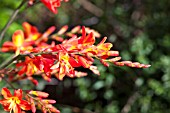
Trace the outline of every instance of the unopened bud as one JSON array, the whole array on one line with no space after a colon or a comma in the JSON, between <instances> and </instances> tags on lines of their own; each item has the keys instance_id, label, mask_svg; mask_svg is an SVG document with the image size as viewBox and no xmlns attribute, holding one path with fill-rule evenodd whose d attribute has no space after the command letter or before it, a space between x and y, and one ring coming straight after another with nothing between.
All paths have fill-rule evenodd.
<instances>
[{"instance_id":1,"label":"unopened bud","mask_svg":"<svg viewBox=\"0 0 170 113\"><path fill-rule=\"evenodd\" d=\"M108 56L119 56L119 52L117 51L108 51Z\"/></svg>"},{"instance_id":2,"label":"unopened bud","mask_svg":"<svg viewBox=\"0 0 170 113\"><path fill-rule=\"evenodd\" d=\"M104 66L109 67L109 65L105 60L101 59L100 60L100 61Z\"/></svg>"},{"instance_id":3,"label":"unopened bud","mask_svg":"<svg viewBox=\"0 0 170 113\"><path fill-rule=\"evenodd\" d=\"M50 95L49 94L44 92L38 91L31 91L28 93L39 97L46 98Z\"/></svg>"},{"instance_id":4,"label":"unopened bud","mask_svg":"<svg viewBox=\"0 0 170 113\"><path fill-rule=\"evenodd\" d=\"M42 101L43 103L52 104L56 103L56 101L54 100L47 99L43 99Z\"/></svg>"}]
</instances>

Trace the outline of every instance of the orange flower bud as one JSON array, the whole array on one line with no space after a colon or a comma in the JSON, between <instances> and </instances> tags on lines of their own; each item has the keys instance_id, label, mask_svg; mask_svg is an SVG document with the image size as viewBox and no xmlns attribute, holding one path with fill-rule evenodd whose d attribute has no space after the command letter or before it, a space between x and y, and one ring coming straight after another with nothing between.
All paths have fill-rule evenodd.
<instances>
[{"instance_id":1,"label":"orange flower bud","mask_svg":"<svg viewBox=\"0 0 170 113\"><path fill-rule=\"evenodd\" d=\"M104 66L109 67L109 64L106 62L104 61L106 60L100 59L100 61Z\"/></svg>"},{"instance_id":2,"label":"orange flower bud","mask_svg":"<svg viewBox=\"0 0 170 113\"><path fill-rule=\"evenodd\" d=\"M57 35L61 35L65 33L67 31L68 27L67 25L63 26L57 33Z\"/></svg>"},{"instance_id":3,"label":"orange flower bud","mask_svg":"<svg viewBox=\"0 0 170 113\"><path fill-rule=\"evenodd\" d=\"M119 52L117 51L108 51L108 56L119 56Z\"/></svg>"},{"instance_id":4,"label":"orange flower bud","mask_svg":"<svg viewBox=\"0 0 170 113\"><path fill-rule=\"evenodd\" d=\"M44 92L38 91L29 91L29 94L31 94L39 97L46 98L50 95L49 94Z\"/></svg>"},{"instance_id":5,"label":"orange flower bud","mask_svg":"<svg viewBox=\"0 0 170 113\"><path fill-rule=\"evenodd\" d=\"M120 60L122 58L120 57L117 57L109 59L110 62L115 62Z\"/></svg>"},{"instance_id":6,"label":"orange flower bud","mask_svg":"<svg viewBox=\"0 0 170 113\"><path fill-rule=\"evenodd\" d=\"M122 62L114 62L115 65L120 66L124 66L124 63Z\"/></svg>"},{"instance_id":7,"label":"orange flower bud","mask_svg":"<svg viewBox=\"0 0 170 113\"><path fill-rule=\"evenodd\" d=\"M42 101L43 103L52 104L56 103L56 101L54 100L47 99L43 99Z\"/></svg>"},{"instance_id":8,"label":"orange flower bud","mask_svg":"<svg viewBox=\"0 0 170 113\"><path fill-rule=\"evenodd\" d=\"M90 65L87 60L83 57L82 56L78 56L78 62L85 68L89 68L90 66Z\"/></svg>"},{"instance_id":9,"label":"orange flower bud","mask_svg":"<svg viewBox=\"0 0 170 113\"><path fill-rule=\"evenodd\" d=\"M36 113L36 109L34 100L31 98L30 97L31 108L32 112L35 113Z\"/></svg>"},{"instance_id":10,"label":"orange flower bud","mask_svg":"<svg viewBox=\"0 0 170 113\"><path fill-rule=\"evenodd\" d=\"M71 33L76 33L81 30L79 29L82 27L79 26L74 27L71 31Z\"/></svg>"}]
</instances>

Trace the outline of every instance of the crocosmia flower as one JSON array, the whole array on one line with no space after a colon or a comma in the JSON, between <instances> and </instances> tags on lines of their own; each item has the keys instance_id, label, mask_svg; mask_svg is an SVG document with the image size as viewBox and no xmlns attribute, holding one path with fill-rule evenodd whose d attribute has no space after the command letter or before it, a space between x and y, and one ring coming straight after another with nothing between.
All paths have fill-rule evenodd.
<instances>
[{"instance_id":1,"label":"crocosmia flower","mask_svg":"<svg viewBox=\"0 0 170 113\"><path fill-rule=\"evenodd\" d=\"M62 0L41 0L42 3L51 11L56 14L57 12L57 7L60 7L61 1Z\"/></svg>"},{"instance_id":2,"label":"crocosmia flower","mask_svg":"<svg viewBox=\"0 0 170 113\"><path fill-rule=\"evenodd\" d=\"M0 104L2 104L5 111L10 111L10 113L12 113L13 110L13 113L21 113L21 109L24 110L29 110L31 109L31 105L27 102L28 101L22 100L22 90L20 89L14 91L14 95L13 96L7 88L3 88L1 91L2 96L3 94L4 99L0 100Z\"/></svg>"},{"instance_id":3,"label":"crocosmia flower","mask_svg":"<svg viewBox=\"0 0 170 113\"><path fill-rule=\"evenodd\" d=\"M24 34L22 30L18 30L16 31L15 31L12 37L12 42L8 41L3 44L2 47L1 51L3 52L14 51L15 51L15 54L18 55L20 54L20 51L32 49L32 48L31 44L34 42L25 42L25 39Z\"/></svg>"},{"instance_id":4,"label":"crocosmia flower","mask_svg":"<svg viewBox=\"0 0 170 113\"><path fill-rule=\"evenodd\" d=\"M67 2L70 0L41 0L42 3L51 11L55 14L57 13L57 8L60 7L61 3L61 1Z\"/></svg>"}]
</instances>

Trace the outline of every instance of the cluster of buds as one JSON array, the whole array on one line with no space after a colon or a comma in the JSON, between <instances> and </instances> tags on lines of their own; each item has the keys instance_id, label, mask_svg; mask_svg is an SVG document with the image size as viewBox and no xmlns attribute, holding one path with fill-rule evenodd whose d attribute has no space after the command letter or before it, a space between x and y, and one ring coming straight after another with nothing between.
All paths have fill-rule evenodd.
<instances>
[{"instance_id":1,"label":"cluster of buds","mask_svg":"<svg viewBox=\"0 0 170 113\"><path fill-rule=\"evenodd\" d=\"M29 91L27 95L27 99L28 99L31 105L31 109L33 113L36 113L36 109L38 109L42 111L44 113L48 113L46 112L53 113L51 112L56 113L60 113L60 111L51 104L55 104L57 102L54 100L48 99L44 99L46 98L50 95L49 94L44 92L38 91Z\"/></svg>"},{"instance_id":2,"label":"cluster of buds","mask_svg":"<svg viewBox=\"0 0 170 113\"><path fill-rule=\"evenodd\" d=\"M109 50L113 47L111 43L106 43L107 37L104 37L101 42L96 45L95 46L96 38L100 36L98 32L95 31L88 28L82 27L82 29L78 26L74 28L69 32L67 32L68 26L63 27L56 33L52 34L55 30L54 26L50 27L45 33L40 33L35 26L33 26L26 22L24 22L23 25L24 30L18 30L14 33L12 38L12 42L5 42L2 47L1 51L5 52L10 51L15 51L15 54L18 55L25 56L25 61L18 61L15 66L19 68L18 75L22 78L26 78L32 81L33 83L37 84L37 81L31 76L38 74L42 76L45 80L50 81L52 75L56 76L59 80L63 80L64 76L68 76L72 78L77 77L85 76L88 74L84 72L79 72L74 69L80 67L89 68L94 74L100 75L99 71L98 71L96 66L93 65L94 57L101 61L100 62L106 66L109 66L109 62L116 65L121 66L125 65L131 67L142 68L146 68L150 66L150 65L141 64L137 62L125 61L121 61L120 62L121 58L118 51ZM65 35L72 37L64 40L60 37ZM52 40L54 41L50 44L47 43L48 40ZM56 44L55 45L56 41L60 41L60 44ZM22 75L27 75L25 76Z\"/></svg>"}]
</instances>

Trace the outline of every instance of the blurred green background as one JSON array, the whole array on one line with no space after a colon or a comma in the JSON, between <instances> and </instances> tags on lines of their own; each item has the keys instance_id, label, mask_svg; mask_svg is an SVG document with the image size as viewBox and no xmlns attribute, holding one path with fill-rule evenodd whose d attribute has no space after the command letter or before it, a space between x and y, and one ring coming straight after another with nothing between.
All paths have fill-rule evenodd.
<instances>
[{"instance_id":1,"label":"blurred green background","mask_svg":"<svg viewBox=\"0 0 170 113\"><path fill-rule=\"evenodd\" d=\"M108 40L107 41L113 43L113 50L119 50L123 60L129 60L152 65L149 69L140 69L125 67L119 67L112 65L108 68L104 67L97 60L96 63L102 76L93 75L90 71L88 76L80 78L76 78L72 79L65 77L64 81L59 81L54 78L52 83L48 83L42 80L39 80L39 86L36 88L50 93L50 97L57 101L56 107L63 113L170 113L170 0L71 0L67 3L62 3L62 7L58 8L59 13L56 15L52 14L44 5L39 3L31 8L23 9L22 10L8 30L3 41L10 40L12 35L15 30L22 29L22 23L26 21L38 27L41 32L43 32L52 25L56 26L58 30L64 25L69 25L71 28L77 25L84 25L94 29L101 33L102 37L107 36ZM16 7L17 7L21 0L1 0L0 9L0 28L1 30ZM1 62L2 62L8 54L0 54ZM1 81L0 85L5 84ZM96 40L99 42L102 38Z\"/></svg>"}]
</instances>

